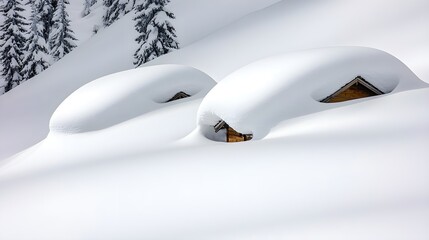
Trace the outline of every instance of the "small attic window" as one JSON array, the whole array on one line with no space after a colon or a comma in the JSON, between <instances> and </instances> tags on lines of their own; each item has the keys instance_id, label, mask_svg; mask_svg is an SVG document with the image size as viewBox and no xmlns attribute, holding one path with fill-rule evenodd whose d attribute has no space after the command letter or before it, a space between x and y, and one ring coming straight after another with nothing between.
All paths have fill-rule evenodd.
<instances>
[{"instance_id":1,"label":"small attic window","mask_svg":"<svg viewBox=\"0 0 429 240\"><path fill-rule=\"evenodd\" d=\"M184 98L186 98L192 96L182 91L181 91L177 93L173 96L173 97L166 101L167 102L169 102Z\"/></svg>"},{"instance_id":2,"label":"small attic window","mask_svg":"<svg viewBox=\"0 0 429 240\"><path fill-rule=\"evenodd\" d=\"M357 99L363 98L380 95L385 94L383 92L368 82L360 76L358 76L350 82L345 85L332 94L321 100L320 102L325 103L331 103L347 101Z\"/></svg>"},{"instance_id":3,"label":"small attic window","mask_svg":"<svg viewBox=\"0 0 429 240\"><path fill-rule=\"evenodd\" d=\"M221 120L214 126L214 129L216 133L220 131L222 129L226 129L226 142L239 142L248 141L252 139L254 135L250 134L243 134L236 131L228 125L225 121Z\"/></svg>"}]
</instances>

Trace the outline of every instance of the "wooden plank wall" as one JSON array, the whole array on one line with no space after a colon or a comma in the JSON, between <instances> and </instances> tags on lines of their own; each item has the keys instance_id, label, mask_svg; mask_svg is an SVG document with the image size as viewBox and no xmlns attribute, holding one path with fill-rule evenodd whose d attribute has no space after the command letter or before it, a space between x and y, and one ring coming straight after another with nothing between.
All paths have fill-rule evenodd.
<instances>
[{"instance_id":1,"label":"wooden plank wall","mask_svg":"<svg viewBox=\"0 0 429 240\"><path fill-rule=\"evenodd\" d=\"M241 134L237 132L232 128L228 126L227 131L227 142L240 142L245 141L245 137Z\"/></svg>"},{"instance_id":2,"label":"wooden plank wall","mask_svg":"<svg viewBox=\"0 0 429 240\"><path fill-rule=\"evenodd\" d=\"M332 98L327 102L331 103L340 102L351 100L368 97L377 95L371 91L364 86L358 83L353 85L349 88Z\"/></svg>"}]
</instances>

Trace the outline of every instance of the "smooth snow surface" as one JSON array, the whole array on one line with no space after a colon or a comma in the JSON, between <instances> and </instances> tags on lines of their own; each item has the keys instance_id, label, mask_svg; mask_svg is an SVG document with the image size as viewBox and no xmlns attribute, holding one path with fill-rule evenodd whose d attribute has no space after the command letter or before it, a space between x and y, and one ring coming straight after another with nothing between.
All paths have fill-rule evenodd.
<instances>
[{"instance_id":1,"label":"smooth snow surface","mask_svg":"<svg viewBox=\"0 0 429 240\"><path fill-rule=\"evenodd\" d=\"M379 50L361 47L339 47L333 48L318 49L280 55L262 60L248 65L240 69L223 79L204 99L200 107L198 121L204 134L212 139L216 138L213 127L219 120L224 120L233 128L242 133L253 134L255 140L265 136L271 128L281 121L307 114L349 104L358 101L369 100L370 98L333 104L326 104L318 102L330 95L355 78L360 75L367 81L385 93L392 93L429 86L428 84L420 80L414 73L395 57Z\"/></svg>"},{"instance_id":2,"label":"smooth snow surface","mask_svg":"<svg viewBox=\"0 0 429 240\"><path fill-rule=\"evenodd\" d=\"M202 98L216 83L214 80L205 74L193 68L184 66L174 65L160 65L141 68L118 73L103 77L84 86L75 92L63 102L55 112L50 121L50 130L56 132L73 133L99 130L122 122L146 113L150 111L177 103L174 102L165 103L177 93L182 92L190 95L189 99Z\"/></svg>"},{"instance_id":3,"label":"smooth snow surface","mask_svg":"<svg viewBox=\"0 0 429 240\"><path fill-rule=\"evenodd\" d=\"M273 129L265 139L235 144L220 143L201 139L198 134L186 135L196 127L195 118L200 101L184 102L157 110L104 130L71 135L53 134L40 144L0 169L0 239L39 239L43 240L72 239L90 240L95 239L250 239L258 240L277 239L424 239L428 238L429 210L429 148L429 112L426 105L429 100L429 87L397 93L284 121Z\"/></svg>"},{"instance_id":4,"label":"smooth snow surface","mask_svg":"<svg viewBox=\"0 0 429 240\"><path fill-rule=\"evenodd\" d=\"M327 50L306 51L310 49L341 46L363 46L379 49L393 55L402 61L422 80L429 81L429 13L429 0L394 1L386 0L279 1L263 0L176 0L168 6L176 15L177 33L183 48L145 65L176 64L195 67L222 84L242 87L241 78L231 79L235 75L248 76L247 68L237 69L267 57L275 57L255 63L259 68L262 62L273 64L249 79L262 75L257 85L263 91L259 92L250 84L244 86L261 98L252 100L243 111L231 108L244 100L235 98L225 110L215 108L216 102L211 103L214 110L247 120L245 114L263 110L251 127L263 122L271 128L266 136L260 140L231 144L209 140L201 134L197 120L203 94L165 104L156 104L152 101L164 102L169 94L157 88L165 84L154 83L153 94L145 81L130 80L148 74L158 67L121 73L103 78L84 86L95 79L132 68L135 33L131 13L81 44L78 48L38 76L0 97L0 240L11 240L108 240L139 239L176 240L226 239L279 240L290 239L427 240L429 221L429 92L404 65L386 53L375 50L337 50L328 54ZM332 105L327 109L315 101L342 82L355 78L351 62L338 63L340 59L354 59L375 85L381 76L380 88L394 91L383 96ZM302 105L302 113L288 102L283 103L294 115L281 111L270 116L275 120L264 119L264 107L271 114L276 105L256 106L264 100L282 100L281 91L297 90L284 98ZM287 69L275 59L287 59L291 56L301 56L292 65L298 69ZM121 80L146 93L140 98L126 85L121 86ZM211 79L200 73L204 83L193 85L208 89ZM181 66L186 74L200 74L197 70ZM206 99L220 97L216 86ZM166 82L172 80L159 73L154 77ZM49 120L57 108L52 127L49 134ZM317 73L321 74L321 79L304 78ZM83 37L89 29L82 29L75 33ZM92 119L87 110L94 110L98 117ZM298 76L286 74L288 82L282 82L287 70ZM95 96L100 92L104 97L90 97L89 88ZM265 75L272 77L272 82L266 82ZM371 56L371 63L361 61ZM324 67L340 73L323 71ZM162 66L167 72L172 71L170 67ZM125 80L114 76L129 76ZM64 102L67 97L80 88L77 92ZM249 98L244 91L240 97ZM228 90L219 90L229 96ZM335 63L344 68L334 68Z\"/></svg>"}]
</instances>

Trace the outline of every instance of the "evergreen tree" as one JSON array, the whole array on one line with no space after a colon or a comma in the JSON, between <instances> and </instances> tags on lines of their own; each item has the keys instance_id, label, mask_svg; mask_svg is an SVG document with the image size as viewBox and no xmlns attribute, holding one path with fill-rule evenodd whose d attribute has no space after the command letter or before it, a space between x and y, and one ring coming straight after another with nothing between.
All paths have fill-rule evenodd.
<instances>
[{"instance_id":1,"label":"evergreen tree","mask_svg":"<svg viewBox=\"0 0 429 240\"><path fill-rule=\"evenodd\" d=\"M84 3L84 9L82 13L82 17L84 17L90 14L91 10L91 7L98 1L96 0L85 0Z\"/></svg>"},{"instance_id":2,"label":"evergreen tree","mask_svg":"<svg viewBox=\"0 0 429 240\"><path fill-rule=\"evenodd\" d=\"M136 4L136 1L138 0L128 0L127 3L126 2L124 9L125 7L125 13L132 12L130 11L134 10L134 8ZM144 0L139 0L142 1Z\"/></svg>"},{"instance_id":3,"label":"evergreen tree","mask_svg":"<svg viewBox=\"0 0 429 240\"><path fill-rule=\"evenodd\" d=\"M74 33L70 27L70 23L69 16L66 10L66 6L70 2L67 0L58 0L56 4L57 5L52 19L53 25L50 34L49 43L51 56L52 56L55 62L60 59L65 55L72 51L72 49L76 47L74 41L78 40L74 37Z\"/></svg>"},{"instance_id":4,"label":"evergreen tree","mask_svg":"<svg viewBox=\"0 0 429 240\"><path fill-rule=\"evenodd\" d=\"M111 10L114 0L103 0L103 5L105 9L105 12L102 17L102 21L104 26L108 26L111 24L109 24L111 17L111 15L110 17L112 11Z\"/></svg>"},{"instance_id":5,"label":"evergreen tree","mask_svg":"<svg viewBox=\"0 0 429 240\"><path fill-rule=\"evenodd\" d=\"M24 18L21 14L24 10L19 0L3 0L0 10L1 17L3 17L3 21L0 27L0 61L2 65L2 74L5 82L4 91L6 92L18 85L23 81L22 72L22 66L23 50L26 39L24 26L27 25Z\"/></svg>"},{"instance_id":6,"label":"evergreen tree","mask_svg":"<svg viewBox=\"0 0 429 240\"><path fill-rule=\"evenodd\" d=\"M44 19L41 19L47 14L45 6L48 2L44 0L36 0L31 3L31 7L30 28L28 32L28 39L27 44L25 48L25 56L23 64L23 74L25 79L29 79L46 69L49 65L49 61L48 44L45 39L44 34L48 26Z\"/></svg>"},{"instance_id":7,"label":"evergreen tree","mask_svg":"<svg viewBox=\"0 0 429 240\"><path fill-rule=\"evenodd\" d=\"M49 0L29 0L29 4L35 3L36 10L39 15L36 17L40 19L38 24L43 26L40 26L41 30L42 28L43 36L44 39L47 43L49 40L49 35L53 24L52 17L53 19L54 9L55 9L53 3L55 1Z\"/></svg>"},{"instance_id":8,"label":"evergreen tree","mask_svg":"<svg viewBox=\"0 0 429 240\"><path fill-rule=\"evenodd\" d=\"M135 0L104 0L105 12L103 16L103 23L105 27L109 26L121 17L132 10L134 6L135 2Z\"/></svg>"},{"instance_id":9,"label":"evergreen tree","mask_svg":"<svg viewBox=\"0 0 429 240\"><path fill-rule=\"evenodd\" d=\"M171 23L167 20L174 19L174 14L166 10L165 7L169 2L171 0L146 0L136 6L136 16L134 20L136 21L135 28L140 35L136 40L139 46L134 55L135 59L134 65L139 66L157 57L179 48L176 38L175 30Z\"/></svg>"}]
</instances>

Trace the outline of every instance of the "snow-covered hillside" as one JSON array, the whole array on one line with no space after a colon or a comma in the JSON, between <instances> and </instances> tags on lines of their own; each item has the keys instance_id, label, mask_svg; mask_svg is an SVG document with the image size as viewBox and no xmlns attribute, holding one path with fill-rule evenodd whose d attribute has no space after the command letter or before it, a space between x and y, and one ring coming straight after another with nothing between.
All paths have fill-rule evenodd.
<instances>
[{"instance_id":1,"label":"snow-covered hillside","mask_svg":"<svg viewBox=\"0 0 429 240\"><path fill-rule=\"evenodd\" d=\"M427 235L429 190L428 181L428 114L426 103L429 99L428 87L390 95L285 121L272 130L264 140L233 144L212 142L195 132L195 119L200 100L188 101L152 112L102 131L68 135L52 133L41 143L1 168L0 223L5 227L0 233L1 239L59 239L124 239L250 239L344 239L350 236L354 239L425 239Z\"/></svg>"},{"instance_id":2,"label":"snow-covered hillside","mask_svg":"<svg viewBox=\"0 0 429 240\"><path fill-rule=\"evenodd\" d=\"M49 119L60 103L73 92L88 82L109 74L134 68L133 63L133 55L136 49L135 39L137 35L134 29L133 15L129 14L118 21L108 28L100 32L88 41L82 40L90 36L93 22L99 20L91 20L92 14L85 19L79 20L82 8L80 1L72 1L71 8L76 30L78 36L84 43L53 66L31 80L26 82L6 95L0 97L0 112L4 113L0 119L0 160L10 156L42 140L48 133ZM184 47L212 32L251 12L267 6L279 0L254 0L250 2L243 0L233 2L225 0L214 2L210 0L173 1L169 6L176 16L175 24L180 44ZM222 12L222 16L219 20L219 12ZM188 6L193 6L191 12ZM76 26L85 25L81 28Z\"/></svg>"},{"instance_id":3,"label":"snow-covered hillside","mask_svg":"<svg viewBox=\"0 0 429 240\"><path fill-rule=\"evenodd\" d=\"M91 15L80 20L83 26L76 34L87 37L78 48L40 75L0 97L0 239L324 239L429 239L429 113L427 106L429 95L429 31L427 27L429 3L425 0L398 1L378 0L373 1L341 0L304 2L296 0L241 0L237 1L181 0L168 5L177 17L175 23L182 49L163 56L138 69L131 70L135 35L131 13L90 38ZM374 97L337 103L323 103L319 101L359 75L385 94ZM236 143L214 142L207 133L221 118L243 133L256 134L251 141ZM167 103L171 96L182 91L191 96ZM80 11L75 3L75 18Z\"/></svg>"},{"instance_id":4,"label":"snow-covered hillside","mask_svg":"<svg viewBox=\"0 0 429 240\"><path fill-rule=\"evenodd\" d=\"M305 2L297 0L285 0L260 11L250 14L202 40L178 52L169 54L158 59L148 64L175 63L193 66L206 72L218 81L236 69L257 60L284 52L331 46L364 46L383 50L397 57L413 70L422 80L429 81L429 71L426 65L429 53L429 30L427 26L429 19L427 12L429 2L424 0L412 0L407 2L382 0L371 1L343 0L317 1Z\"/></svg>"}]
</instances>

